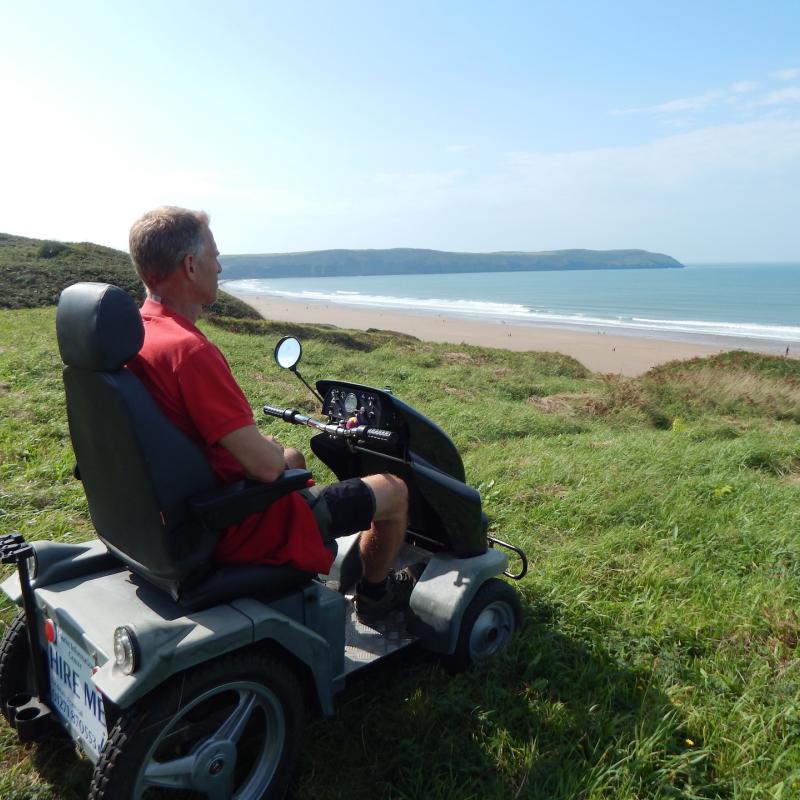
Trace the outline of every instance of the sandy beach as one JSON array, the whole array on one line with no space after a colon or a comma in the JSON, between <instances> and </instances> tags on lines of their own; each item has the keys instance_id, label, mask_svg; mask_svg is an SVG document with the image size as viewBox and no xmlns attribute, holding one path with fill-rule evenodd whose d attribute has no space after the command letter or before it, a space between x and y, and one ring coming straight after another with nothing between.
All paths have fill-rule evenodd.
<instances>
[{"instance_id":1,"label":"sandy beach","mask_svg":"<svg viewBox=\"0 0 800 800\"><path fill-rule=\"evenodd\" d=\"M602 331L579 331L567 329L476 321L464 318L422 314L410 314L321 303L299 302L263 295L235 295L253 307L264 317L271 320L331 324L339 327L362 330L373 328L410 334L426 341L464 343L521 351L542 351L557 352L574 357L592 371L634 376L644 373L653 366L677 359L686 359L737 349L751 350L777 355L784 355L785 344L719 337L699 343L624 335Z\"/></svg>"}]
</instances>

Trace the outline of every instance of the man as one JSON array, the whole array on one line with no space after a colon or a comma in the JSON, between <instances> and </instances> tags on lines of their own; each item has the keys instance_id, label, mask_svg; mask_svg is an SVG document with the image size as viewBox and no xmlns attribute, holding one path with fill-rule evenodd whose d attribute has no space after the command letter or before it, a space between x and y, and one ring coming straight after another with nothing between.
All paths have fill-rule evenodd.
<instances>
[{"instance_id":1,"label":"man","mask_svg":"<svg viewBox=\"0 0 800 800\"><path fill-rule=\"evenodd\" d=\"M273 437L260 434L251 409L220 350L195 326L203 306L215 302L221 265L206 213L164 206L144 214L131 228L129 240L131 259L147 290L147 298L141 309L146 333L143 348L128 366L144 382L167 417L202 448L221 482L227 483L247 477L271 483L288 466L304 466L302 453L284 449ZM410 568L396 573L389 570L403 542L407 524L408 491L404 481L391 474L367 476L291 494L224 532L216 551L217 561L228 563L288 563L311 572L327 573L333 560L325 544L333 538L361 531L360 548L363 572L356 591L356 611L366 623L407 605L418 571Z\"/></svg>"}]
</instances>

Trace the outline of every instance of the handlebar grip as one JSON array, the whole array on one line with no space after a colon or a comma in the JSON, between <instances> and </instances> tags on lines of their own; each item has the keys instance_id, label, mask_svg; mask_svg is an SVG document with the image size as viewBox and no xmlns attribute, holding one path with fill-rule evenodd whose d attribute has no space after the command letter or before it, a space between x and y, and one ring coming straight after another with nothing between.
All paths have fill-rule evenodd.
<instances>
[{"instance_id":1,"label":"handlebar grip","mask_svg":"<svg viewBox=\"0 0 800 800\"><path fill-rule=\"evenodd\" d=\"M295 409L274 407L269 405L263 405L263 412L267 415L275 416L287 422L294 423L295 421L295 417L298 413Z\"/></svg>"},{"instance_id":2,"label":"handlebar grip","mask_svg":"<svg viewBox=\"0 0 800 800\"><path fill-rule=\"evenodd\" d=\"M395 433L391 431L377 428L366 428L364 431L364 438L368 440L385 443L386 444L393 444L396 437Z\"/></svg>"}]
</instances>

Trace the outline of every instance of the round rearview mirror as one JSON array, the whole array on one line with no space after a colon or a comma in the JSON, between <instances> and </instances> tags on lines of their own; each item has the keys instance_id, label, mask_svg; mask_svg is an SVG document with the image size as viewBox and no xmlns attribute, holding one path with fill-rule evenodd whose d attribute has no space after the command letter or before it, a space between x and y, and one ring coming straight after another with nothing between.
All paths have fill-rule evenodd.
<instances>
[{"instance_id":1,"label":"round rearview mirror","mask_svg":"<svg viewBox=\"0 0 800 800\"><path fill-rule=\"evenodd\" d=\"M291 336L284 336L278 342L274 351L274 358L279 367L286 369L292 369L299 363L302 353L302 348L299 340Z\"/></svg>"}]
</instances>

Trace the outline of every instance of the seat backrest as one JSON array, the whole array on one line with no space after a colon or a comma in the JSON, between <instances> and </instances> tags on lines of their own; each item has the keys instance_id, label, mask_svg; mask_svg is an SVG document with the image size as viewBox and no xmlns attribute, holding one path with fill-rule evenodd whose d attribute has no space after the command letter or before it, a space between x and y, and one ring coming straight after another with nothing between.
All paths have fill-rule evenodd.
<instances>
[{"instance_id":1,"label":"seat backrest","mask_svg":"<svg viewBox=\"0 0 800 800\"><path fill-rule=\"evenodd\" d=\"M112 552L136 572L177 597L182 585L208 568L219 533L207 530L193 517L185 500L194 494L214 488L218 484L208 461L197 445L168 421L144 386L124 365L141 349L145 330L136 304L126 292L109 284L77 283L64 290L59 301L56 324L59 349L65 366L63 371L70 433L93 524L99 537Z\"/></svg>"}]
</instances>

